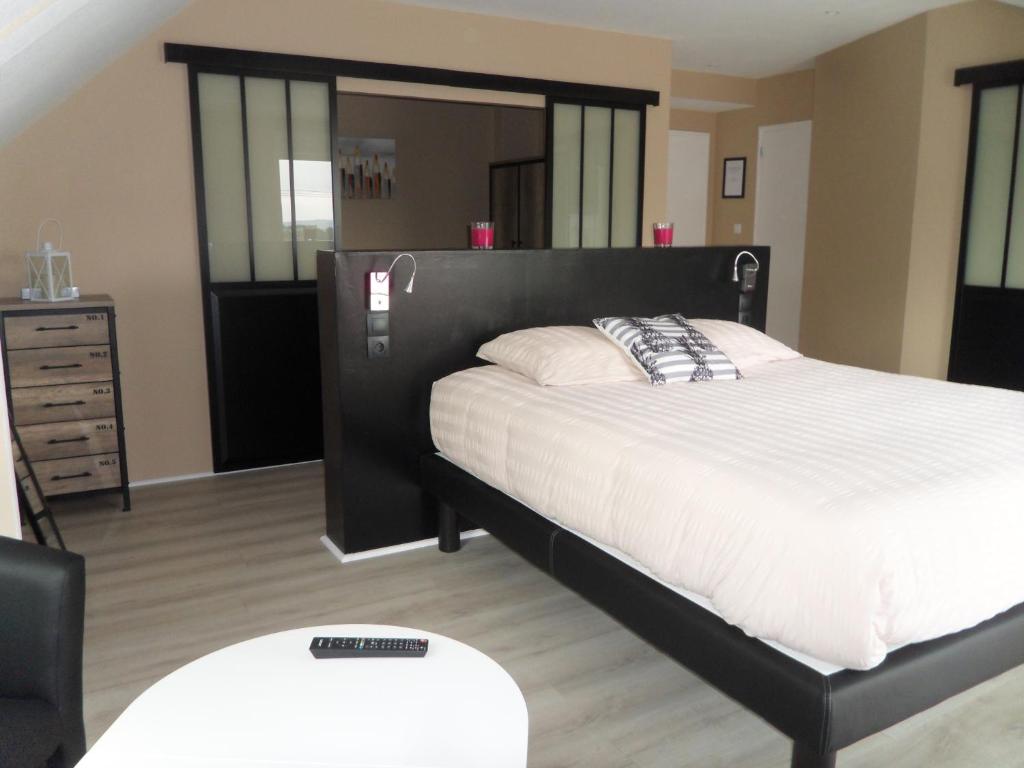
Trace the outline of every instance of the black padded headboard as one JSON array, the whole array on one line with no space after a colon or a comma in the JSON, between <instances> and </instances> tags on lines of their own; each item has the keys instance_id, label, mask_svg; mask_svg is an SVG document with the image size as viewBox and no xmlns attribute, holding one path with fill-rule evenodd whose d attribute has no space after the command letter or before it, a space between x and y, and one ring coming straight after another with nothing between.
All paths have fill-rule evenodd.
<instances>
[{"instance_id":1,"label":"black padded headboard","mask_svg":"<svg viewBox=\"0 0 1024 768\"><path fill-rule=\"evenodd\" d=\"M737 320L742 299L749 324L764 330L770 252L764 247L711 247L703 248L413 252L418 270L413 294L402 292L413 265L405 258L397 264L392 282L390 314L390 357L369 360L366 347L367 272L387 269L397 252L321 252L317 259L325 452L326 526L328 536L343 552L352 553L436 536L436 518L424 502L418 483L419 457L433 448L427 420L431 382L455 371L481 363L474 357L479 345L505 332L535 326L565 324L589 325L593 317L616 315L647 316L677 311L687 316ZM734 259L745 248L761 261L756 291L742 298L731 279Z\"/></svg>"}]
</instances>

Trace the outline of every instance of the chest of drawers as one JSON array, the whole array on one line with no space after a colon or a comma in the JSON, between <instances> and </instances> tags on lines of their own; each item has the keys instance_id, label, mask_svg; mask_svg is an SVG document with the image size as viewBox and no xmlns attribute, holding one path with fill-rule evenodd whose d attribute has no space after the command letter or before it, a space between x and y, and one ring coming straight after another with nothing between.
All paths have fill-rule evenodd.
<instances>
[{"instance_id":1,"label":"chest of drawers","mask_svg":"<svg viewBox=\"0 0 1024 768\"><path fill-rule=\"evenodd\" d=\"M25 453L32 463L44 495L50 496L107 490L120 490L126 511L130 506L116 337L115 310L111 297L100 295L54 304L24 302L16 299L0 300L0 323L9 412L19 432Z\"/></svg>"}]
</instances>

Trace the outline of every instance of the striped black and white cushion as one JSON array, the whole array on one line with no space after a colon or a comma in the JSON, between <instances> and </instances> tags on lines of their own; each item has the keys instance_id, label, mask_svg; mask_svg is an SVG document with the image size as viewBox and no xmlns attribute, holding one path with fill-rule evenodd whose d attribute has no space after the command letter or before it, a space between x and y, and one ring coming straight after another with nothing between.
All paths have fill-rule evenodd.
<instances>
[{"instance_id":1,"label":"striped black and white cushion","mask_svg":"<svg viewBox=\"0 0 1024 768\"><path fill-rule=\"evenodd\" d=\"M678 313L651 318L621 317L596 318L593 322L596 327L627 352L648 377L651 383L656 386L683 381L734 380L743 378L735 365L699 331Z\"/></svg>"}]
</instances>

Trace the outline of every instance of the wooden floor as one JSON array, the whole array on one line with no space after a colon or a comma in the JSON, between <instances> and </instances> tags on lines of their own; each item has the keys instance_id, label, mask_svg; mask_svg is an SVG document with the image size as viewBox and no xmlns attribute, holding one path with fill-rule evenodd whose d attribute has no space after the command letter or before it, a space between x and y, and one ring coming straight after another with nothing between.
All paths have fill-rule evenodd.
<instances>
[{"instance_id":1,"label":"wooden floor","mask_svg":"<svg viewBox=\"0 0 1024 768\"><path fill-rule=\"evenodd\" d=\"M530 767L784 768L788 766L789 744L782 736L489 537L470 539L460 554L443 555L431 548L341 566L322 546L322 469L314 464L136 489L133 512L121 513L114 496L60 503L56 509L70 548L86 555L88 585L85 658L86 726L91 744L147 686L186 662L228 644L265 633L309 625L352 622L406 625L448 635L481 649L508 669L526 696L530 719ZM839 766L1024 767L1024 668L1011 672L840 754Z\"/></svg>"}]
</instances>

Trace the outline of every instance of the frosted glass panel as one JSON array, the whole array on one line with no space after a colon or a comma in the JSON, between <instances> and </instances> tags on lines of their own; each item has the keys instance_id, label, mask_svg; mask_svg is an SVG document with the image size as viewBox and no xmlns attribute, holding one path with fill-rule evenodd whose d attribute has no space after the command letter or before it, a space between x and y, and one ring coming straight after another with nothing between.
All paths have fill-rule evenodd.
<instances>
[{"instance_id":1,"label":"frosted glass panel","mask_svg":"<svg viewBox=\"0 0 1024 768\"><path fill-rule=\"evenodd\" d=\"M1021 103L1021 134L1018 138L1018 151L1015 187L1008 254L1006 281L1006 288L1024 289L1024 103Z\"/></svg>"},{"instance_id":2,"label":"frosted glass panel","mask_svg":"<svg viewBox=\"0 0 1024 768\"><path fill-rule=\"evenodd\" d=\"M211 282L250 281L249 251L244 164L240 78L233 76L199 73L198 80L206 222L210 277Z\"/></svg>"},{"instance_id":3,"label":"frosted glass panel","mask_svg":"<svg viewBox=\"0 0 1024 768\"><path fill-rule=\"evenodd\" d=\"M298 257L298 279L316 279L316 250L334 250L334 213L329 101L331 94L326 83L291 81L291 101L295 217Z\"/></svg>"},{"instance_id":4,"label":"frosted glass panel","mask_svg":"<svg viewBox=\"0 0 1024 768\"><path fill-rule=\"evenodd\" d=\"M966 285L998 287L1001 283L1012 165L1013 144L1018 104L1018 87L1011 86L982 90L980 97L971 205L968 229L965 280Z\"/></svg>"},{"instance_id":5,"label":"frosted glass panel","mask_svg":"<svg viewBox=\"0 0 1024 768\"><path fill-rule=\"evenodd\" d=\"M614 116L614 147L612 180L611 245L615 247L631 247L637 245L638 182L639 175L640 135L640 113L635 110L627 110L617 109Z\"/></svg>"},{"instance_id":6,"label":"frosted glass panel","mask_svg":"<svg viewBox=\"0 0 1024 768\"><path fill-rule=\"evenodd\" d=\"M294 278L292 243L291 186L289 176L287 122L286 84L283 79L245 78L251 206L255 273L255 280L290 280Z\"/></svg>"},{"instance_id":7,"label":"frosted glass panel","mask_svg":"<svg viewBox=\"0 0 1024 768\"><path fill-rule=\"evenodd\" d=\"M612 112L610 108L587 106L585 112L583 154L584 169L583 178L583 220L582 247L607 247L609 239L610 180L611 170L611 140Z\"/></svg>"},{"instance_id":8,"label":"frosted glass panel","mask_svg":"<svg viewBox=\"0 0 1024 768\"><path fill-rule=\"evenodd\" d=\"M581 157L581 107L577 105L557 104L553 104L552 156L552 248L578 248L580 243L580 179Z\"/></svg>"}]
</instances>

